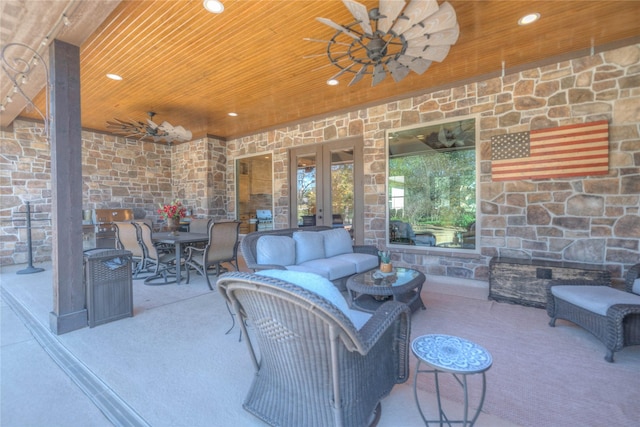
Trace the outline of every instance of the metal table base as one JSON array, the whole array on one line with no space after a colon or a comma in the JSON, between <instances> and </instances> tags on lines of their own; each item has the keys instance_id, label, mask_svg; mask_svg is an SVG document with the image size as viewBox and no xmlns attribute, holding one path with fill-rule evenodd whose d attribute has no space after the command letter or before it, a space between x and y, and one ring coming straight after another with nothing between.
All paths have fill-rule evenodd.
<instances>
[{"instance_id":1,"label":"metal table base","mask_svg":"<svg viewBox=\"0 0 640 427\"><path fill-rule=\"evenodd\" d=\"M445 335L424 335L416 338L412 343L412 351L418 359L414 377L414 397L421 416L427 427L431 423L438 423L440 427L446 425L461 424L465 427L474 425L482 409L486 393L486 377L485 372L491 367L492 358L489 352L476 344L461 338ZM450 420L443 409L440 388L439 374L452 374L456 381L462 388L464 396L463 419ZM438 419L428 420L421 407L417 392L418 375L422 373L434 374L435 388L438 407ZM467 376L477 374L482 375L482 391L476 411L469 420L469 393ZM419 369L422 362L433 369Z\"/></svg>"}]
</instances>

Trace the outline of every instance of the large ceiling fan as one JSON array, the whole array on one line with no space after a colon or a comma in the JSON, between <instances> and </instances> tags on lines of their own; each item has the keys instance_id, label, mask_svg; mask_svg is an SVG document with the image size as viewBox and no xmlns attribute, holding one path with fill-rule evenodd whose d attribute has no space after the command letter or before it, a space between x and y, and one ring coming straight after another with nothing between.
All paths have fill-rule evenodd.
<instances>
[{"instance_id":1,"label":"large ceiling fan","mask_svg":"<svg viewBox=\"0 0 640 427\"><path fill-rule=\"evenodd\" d=\"M329 80L333 80L347 72L356 74L348 85L357 84L366 74L373 74L372 87L381 82L389 72L397 83L405 78L411 70L421 75L427 70L433 61L442 62L447 55L451 45L455 44L459 35L459 28L454 8L446 1L440 7L436 0L410 0L408 4L403 0L380 0L379 7L367 11L365 6L353 0L342 0L357 21L347 25L340 25L327 18L317 18L318 21L337 30L334 36L329 40L306 39L327 43L327 54L331 63L341 70Z\"/></svg>"},{"instance_id":2,"label":"large ceiling fan","mask_svg":"<svg viewBox=\"0 0 640 427\"><path fill-rule=\"evenodd\" d=\"M146 123L132 120L126 121L114 117L115 122L111 121L107 121L107 128L114 133L126 137L137 137L141 139L149 137L155 142L166 141L169 145L173 142L186 142L192 140L192 133L181 126L174 127L165 120L159 125L152 120L156 113L154 112L147 112L149 118Z\"/></svg>"}]
</instances>

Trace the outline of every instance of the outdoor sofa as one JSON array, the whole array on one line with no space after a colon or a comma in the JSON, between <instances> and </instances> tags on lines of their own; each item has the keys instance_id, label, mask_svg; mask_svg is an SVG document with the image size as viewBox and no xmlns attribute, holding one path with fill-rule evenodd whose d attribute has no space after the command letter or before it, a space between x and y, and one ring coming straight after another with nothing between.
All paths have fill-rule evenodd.
<instances>
[{"instance_id":1,"label":"outdoor sofa","mask_svg":"<svg viewBox=\"0 0 640 427\"><path fill-rule=\"evenodd\" d=\"M248 268L254 271L273 269L287 270L312 273L319 275L329 280L340 290L346 290L346 280L354 274L366 272L379 266L379 260L377 247L369 245L353 245L351 237L348 231L342 227L334 228L323 226L312 227L294 228L253 232L246 235L241 242L241 250Z\"/></svg>"}]
</instances>

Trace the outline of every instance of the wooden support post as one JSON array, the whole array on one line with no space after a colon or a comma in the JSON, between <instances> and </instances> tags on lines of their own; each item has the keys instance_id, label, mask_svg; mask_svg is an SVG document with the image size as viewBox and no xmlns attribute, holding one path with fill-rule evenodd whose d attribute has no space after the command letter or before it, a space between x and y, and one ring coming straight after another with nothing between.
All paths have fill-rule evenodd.
<instances>
[{"instance_id":1,"label":"wooden support post","mask_svg":"<svg viewBox=\"0 0 640 427\"><path fill-rule=\"evenodd\" d=\"M87 326L86 291L83 278L82 205L82 161L80 99L80 62L79 47L55 39L50 47L50 81L52 85L49 112L51 116L51 174L52 180L53 282L53 310L50 314L50 329L56 334L61 334L82 328Z\"/></svg>"}]
</instances>

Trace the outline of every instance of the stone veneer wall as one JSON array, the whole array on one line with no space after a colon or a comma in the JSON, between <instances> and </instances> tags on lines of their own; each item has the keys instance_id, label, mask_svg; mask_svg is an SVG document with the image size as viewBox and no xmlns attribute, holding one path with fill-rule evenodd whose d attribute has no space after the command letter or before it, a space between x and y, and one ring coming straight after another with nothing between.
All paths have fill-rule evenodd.
<instances>
[{"instance_id":1,"label":"stone veneer wall","mask_svg":"<svg viewBox=\"0 0 640 427\"><path fill-rule=\"evenodd\" d=\"M178 196L198 214L235 218L235 157L272 151L274 164L274 223L277 228L288 227L288 148L356 136L364 139L365 185L365 243L385 246L385 129L474 114L479 118L480 254L405 249L394 254L396 264L412 266L429 274L471 279L488 280L488 260L496 255L604 264L619 278L628 266L640 261L640 44L632 46L505 76L438 91L353 112L232 140L226 143L210 138L172 147L133 141L83 131L85 208L116 207L141 207L152 217L158 205ZM491 182L490 139L492 135L589 121L607 118L610 124L610 172L608 176L562 179ZM51 206L49 145L44 138L34 135L32 123L17 121L12 132L3 130L0 141L0 220L0 264L26 263L26 239L24 233L6 223L29 199L41 216L48 218ZM50 258L50 230L34 231L35 261Z\"/></svg>"},{"instance_id":2,"label":"stone veneer wall","mask_svg":"<svg viewBox=\"0 0 640 427\"><path fill-rule=\"evenodd\" d=\"M364 137L365 186L365 243L385 246L385 130L460 116L475 115L479 118L480 196L480 254L408 249L394 253L395 263L417 268L429 274L488 281L488 261L494 256L544 259L606 265L615 277L620 277L629 266L640 261L640 44L627 47L436 92L234 140L227 142L228 170L236 156L271 151L274 159L275 227L288 227L288 148L360 135ZM552 127L607 118L610 124L610 173L606 176L577 178L491 182L490 141L492 135ZM227 181L227 194L235 194L233 175L229 174Z\"/></svg>"},{"instance_id":3,"label":"stone veneer wall","mask_svg":"<svg viewBox=\"0 0 640 427\"><path fill-rule=\"evenodd\" d=\"M185 206L192 209L192 214L202 217L210 217L216 219L231 219L235 216L228 217L226 190L226 147L224 141L213 138L206 138L175 146L171 159L171 166L173 181L174 197L180 199Z\"/></svg>"},{"instance_id":4,"label":"stone veneer wall","mask_svg":"<svg viewBox=\"0 0 640 427\"><path fill-rule=\"evenodd\" d=\"M91 132L82 131L83 195L83 209L110 208L130 208L144 211L145 215L161 226L162 222L157 213L158 206L177 198L185 198L185 204L194 208L196 214L226 217L225 204L225 168L224 145L217 141L206 138L174 147ZM26 201L30 202L35 213L32 217L46 220L33 223L32 240L34 263L51 260L52 239L50 222L51 206L50 143L38 133L43 126L33 122L17 120L11 130L3 130L0 136L0 243L0 265L20 264L28 261L27 235L24 228L17 228L10 218L18 218L24 210Z\"/></svg>"}]
</instances>

